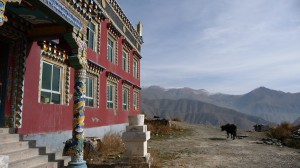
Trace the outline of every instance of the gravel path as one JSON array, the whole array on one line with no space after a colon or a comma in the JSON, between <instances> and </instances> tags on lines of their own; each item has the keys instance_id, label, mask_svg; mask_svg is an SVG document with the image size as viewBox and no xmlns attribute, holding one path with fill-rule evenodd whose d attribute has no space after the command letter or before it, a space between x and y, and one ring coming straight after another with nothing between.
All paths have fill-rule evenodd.
<instances>
[{"instance_id":1,"label":"gravel path","mask_svg":"<svg viewBox=\"0 0 300 168\"><path fill-rule=\"evenodd\" d=\"M183 123L177 123L185 128L189 128L193 130L193 134L184 137L162 140L149 140L149 147L156 149L164 156L163 163L163 167L205 168L300 168L300 150L293 149L286 147L280 147L271 145L259 144L256 143L259 138L264 135L258 133L238 131L238 135L244 135L249 136L242 139L230 140L232 139L226 139L226 133L222 132L218 129L209 126L199 125L194 125Z\"/></svg>"}]
</instances>

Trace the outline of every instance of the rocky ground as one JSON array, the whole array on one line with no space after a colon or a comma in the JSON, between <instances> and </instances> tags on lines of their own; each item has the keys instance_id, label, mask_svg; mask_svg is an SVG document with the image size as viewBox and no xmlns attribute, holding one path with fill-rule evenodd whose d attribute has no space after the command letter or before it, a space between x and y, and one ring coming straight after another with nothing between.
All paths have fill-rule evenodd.
<instances>
[{"instance_id":1,"label":"rocky ground","mask_svg":"<svg viewBox=\"0 0 300 168\"><path fill-rule=\"evenodd\" d=\"M238 131L238 135L245 136L244 138L235 140L227 139L225 132L221 132L219 128L214 128L210 126L198 125L194 125L183 123L176 123L185 128L192 129L192 133L184 136L174 138L170 137L157 140L150 140L148 146L153 149L157 150L160 154L160 157L162 161L162 167L203 168L300 168L300 150L286 147L282 147L274 145L258 144L259 140L264 137L264 133Z\"/></svg>"}]
</instances>

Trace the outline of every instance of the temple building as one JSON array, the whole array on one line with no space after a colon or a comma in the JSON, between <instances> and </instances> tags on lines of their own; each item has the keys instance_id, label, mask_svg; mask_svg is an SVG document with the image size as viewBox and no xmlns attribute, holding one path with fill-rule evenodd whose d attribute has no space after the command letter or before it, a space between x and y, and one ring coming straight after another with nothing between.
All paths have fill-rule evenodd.
<instances>
[{"instance_id":1,"label":"temple building","mask_svg":"<svg viewBox=\"0 0 300 168\"><path fill-rule=\"evenodd\" d=\"M0 0L0 126L14 128L15 132L23 135L24 140L37 140L38 146L45 146L52 150L62 149L65 141L72 137L72 132L76 137L93 136L100 137L109 132L123 132L128 122L127 115L140 114L140 68L142 37L142 26L139 22L136 29L131 23L115 0Z\"/></svg>"}]
</instances>

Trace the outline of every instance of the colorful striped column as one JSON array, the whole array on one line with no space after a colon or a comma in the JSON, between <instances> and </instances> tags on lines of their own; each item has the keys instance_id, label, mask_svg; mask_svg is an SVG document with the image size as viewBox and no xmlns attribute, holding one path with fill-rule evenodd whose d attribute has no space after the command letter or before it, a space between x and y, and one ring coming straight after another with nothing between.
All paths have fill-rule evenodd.
<instances>
[{"instance_id":1,"label":"colorful striped column","mask_svg":"<svg viewBox=\"0 0 300 168\"><path fill-rule=\"evenodd\" d=\"M86 161L83 160L84 135L84 124L85 114L84 116L85 108L85 96L86 88L85 84L86 76L86 70L83 68L79 69L75 69L75 84L74 89L75 89L73 98L74 102L73 111L73 122L72 143L72 148L74 152L69 163L69 167L75 168L86 168Z\"/></svg>"}]
</instances>

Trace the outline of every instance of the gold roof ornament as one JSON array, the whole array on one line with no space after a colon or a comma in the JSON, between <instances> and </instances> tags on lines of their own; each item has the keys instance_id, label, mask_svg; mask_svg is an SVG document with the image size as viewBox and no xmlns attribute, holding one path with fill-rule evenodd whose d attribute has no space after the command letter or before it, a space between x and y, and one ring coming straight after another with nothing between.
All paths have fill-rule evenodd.
<instances>
[{"instance_id":1,"label":"gold roof ornament","mask_svg":"<svg viewBox=\"0 0 300 168\"><path fill-rule=\"evenodd\" d=\"M101 2L101 6L104 8L106 8L106 0L102 0Z\"/></svg>"},{"instance_id":2,"label":"gold roof ornament","mask_svg":"<svg viewBox=\"0 0 300 168\"><path fill-rule=\"evenodd\" d=\"M137 25L137 31L139 36L142 37L142 32L143 26L140 21Z\"/></svg>"}]
</instances>

